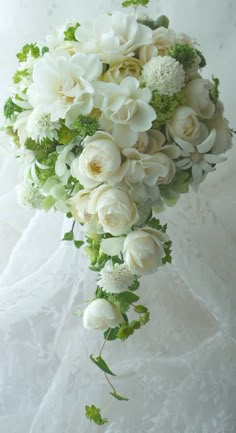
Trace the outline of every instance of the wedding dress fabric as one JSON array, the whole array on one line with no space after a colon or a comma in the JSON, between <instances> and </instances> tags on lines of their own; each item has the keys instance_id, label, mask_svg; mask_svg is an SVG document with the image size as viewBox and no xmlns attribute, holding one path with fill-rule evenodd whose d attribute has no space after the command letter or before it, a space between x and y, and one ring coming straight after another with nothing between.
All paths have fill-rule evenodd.
<instances>
[{"instance_id":1,"label":"wedding dress fabric","mask_svg":"<svg viewBox=\"0 0 236 433\"><path fill-rule=\"evenodd\" d=\"M84 307L92 295L97 275L89 271L86 257L67 242L60 242L64 232L70 230L71 222L58 213L36 212L20 208L16 199L17 163L5 153L8 140L2 133L0 167L0 301L0 433L236 433L236 323L235 319L236 245L235 225L236 215L236 153L234 148L228 154L228 161L218 166L217 171L209 175L197 193L192 191L181 198L176 206L161 214L162 221L168 223L168 232L173 242L173 263L160 269L156 274L143 278L140 293L143 303L150 306L151 322L125 342L108 342L103 356L117 375L113 382L119 393L130 398L128 402L118 402L109 395L110 390L103 375L89 360L89 354L97 355L103 339L99 333L84 330L81 319L72 313ZM188 33L197 39L208 61L206 72L210 78L213 72L221 80L221 93L231 125L236 130L235 87L236 50L236 3L229 0L161 0L150 5L152 16L164 13L169 16L173 28ZM16 66L14 55L24 43L39 40L68 18L76 17L81 21L118 6L118 1L69 0L65 1L9 0L1 8L1 72L1 106L8 93L7 86ZM84 416L84 405L93 403L101 408L104 416L110 418L110 423L103 426L92 425Z\"/></svg>"}]
</instances>

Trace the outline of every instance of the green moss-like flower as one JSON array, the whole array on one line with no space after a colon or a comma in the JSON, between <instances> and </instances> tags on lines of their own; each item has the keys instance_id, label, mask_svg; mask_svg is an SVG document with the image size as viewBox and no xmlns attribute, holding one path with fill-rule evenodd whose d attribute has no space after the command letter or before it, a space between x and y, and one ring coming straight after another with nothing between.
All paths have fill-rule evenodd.
<instances>
[{"instance_id":1,"label":"green moss-like flower","mask_svg":"<svg viewBox=\"0 0 236 433\"><path fill-rule=\"evenodd\" d=\"M85 408L85 414L88 419L98 425L103 425L108 422L107 418L102 418L101 413L101 409L97 408L95 405L91 405L91 406L86 405Z\"/></svg>"},{"instance_id":2,"label":"green moss-like flower","mask_svg":"<svg viewBox=\"0 0 236 433\"><path fill-rule=\"evenodd\" d=\"M183 67L185 71L191 68L193 65L196 59L197 54L195 49L191 47L187 44L177 44L171 48L169 52L169 55L178 61Z\"/></svg>"},{"instance_id":3,"label":"green moss-like flower","mask_svg":"<svg viewBox=\"0 0 236 433\"><path fill-rule=\"evenodd\" d=\"M24 78L30 75L28 70L26 69L21 69L23 70L19 70L14 74L13 78L13 82L16 84L20 83L23 79Z\"/></svg>"},{"instance_id":4,"label":"green moss-like flower","mask_svg":"<svg viewBox=\"0 0 236 433\"><path fill-rule=\"evenodd\" d=\"M199 56L201 60L199 65L201 69L202 68L205 67L207 63L206 64L206 60L204 56L203 55L200 50L197 49L195 50L197 55Z\"/></svg>"},{"instance_id":5,"label":"green moss-like flower","mask_svg":"<svg viewBox=\"0 0 236 433\"><path fill-rule=\"evenodd\" d=\"M64 39L67 41L76 41L75 33L77 28L81 26L80 25L78 22L73 26L69 27L64 33Z\"/></svg>"},{"instance_id":6,"label":"green moss-like flower","mask_svg":"<svg viewBox=\"0 0 236 433\"><path fill-rule=\"evenodd\" d=\"M156 121L154 122L153 127L158 128L162 125L163 125L169 121L170 121L176 110L180 105L184 105L185 101L185 96L183 91L181 89L181 91L177 93L172 96L165 95L161 95L156 91L153 92L150 104L154 109L156 111L157 117Z\"/></svg>"},{"instance_id":7,"label":"green moss-like flower","mask_svg":"<svg viewBox=\"0 0 236 433\"><path fill-rule=\"evenodd\" d=\"M30 43L32 44L28 44L24 45L21 52L17 53L17 55L16 55L19 61L19 62L23 62L27 61L28 54L35 58L38 58L40 55L40 50L36 43Z\"/></svg>"},{"instance_id":8,"label":"green moss-like flower","mask_svg":"<svg viewBox=\"0 0 236 433\"><path fill-rule=\"evenodd\" d=\"M127 0L122 3L123 8L124 7L127 7L132 6L136 8L139 6L147 7L146 6L148 5L149 1L150 0Z\"/></svg>"},{"instance_id":9,"label":"green moss-like flower","mask_svg":"<svg viewBox=\"0 0 236 433\"><path fill-rule=\"evenodd\" d=\"M211 89L210 94L211 98L214 103L215 104L216 104L219 98L219 87L220 83L219 79L213 76L212 78L214 85L215 86Z\"/></svg>"},{"instance_id":10,"label":"green moss-like flower","mask_svg":"<svg viewBox=\"0 0 236 433\"><path fill-rule=\"evenodd\" d=\"M73 123L72 125L72 129L76 131L78 135L79 135L82 137L91 136L95 134L98 128L98 122L96 119L89 117L80 115Z\"/></svg>"}]
</instances>

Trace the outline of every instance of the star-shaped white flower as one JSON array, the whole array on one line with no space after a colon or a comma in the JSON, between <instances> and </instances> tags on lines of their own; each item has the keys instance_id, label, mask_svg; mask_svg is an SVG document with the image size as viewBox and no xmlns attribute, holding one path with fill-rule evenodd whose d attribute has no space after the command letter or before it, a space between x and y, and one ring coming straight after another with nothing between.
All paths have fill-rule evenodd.
<instances>
[{"instance_id":1,"label":"star-shaped white flower","mask_svg":"<svg viewBox=\"0 0 236 433\"><path fill-rule=\"evenodd\" d=\"M187 170L191 168L193 180L197 184L201 182L207 173L215 170L215 165L220 162L224 162L225 158L211 153L211 149L213 148L215 142L216 136L216 131L214 128L209 135L198 145L194 145L186 141L176 137L175 141L181 149L180 159L175 163L177 168L183 170Z\"/></svg>"}]
</instances>

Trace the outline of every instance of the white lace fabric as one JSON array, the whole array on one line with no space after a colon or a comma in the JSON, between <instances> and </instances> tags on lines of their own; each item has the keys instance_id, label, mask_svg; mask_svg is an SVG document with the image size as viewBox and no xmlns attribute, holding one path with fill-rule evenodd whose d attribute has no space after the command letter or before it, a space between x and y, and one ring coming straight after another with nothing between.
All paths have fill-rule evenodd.
<instances>
[{"instance_id":1,"label":"white lace fabric","mask_svg":"<svg viewBox=\"0 0 236 433\"><path fill-rule=\"evenodd\" d=\"M181 198L176 206L159 215L161 220L168 223L168 232L173 242L173 263L161 268L156 274L143 278L140 294L144 304L150 306L151 322L125 342L108 342L103 356L117 375L113 381L118 391L129 398L129 402L118 402L109 395L110 391L103 375L89 360L89 354L98 355L103 335L83 329L81 318L74 317L73 312L83 307L92 296L97 275L89 271L87 257L67 242L61 242L64 232L70 229L71 222L58 213L35 212L20 208L16 200L15 186L17 182L16 162L0 152L0 344L0 433L236 433L236 322L235 318L236 302L236 240L235 231L236 209L236 153L234 148L228 154L228 161L217 168L217 172L210 174L197 193L192 191ZM236 128L236 113L234 101L235 39L236 4L232 1L208 0L207 4L201 0L163 0L152 8L155 13L169 14L173 28L189 33L197 38L208 61L208 77L213 73L221 79L221 97L224 101L232 127ZM5 37L0 43L3 51L6 34L12 35L9 42L13 54L23 43L39 39L71 15L86 18L119 3L87 1L48 2L44 8L41 1L11 0L3 8L1 20ZM90 423L84 416L84 405L93 403L101 408L104 416L111 422L101 427ZM6 45L1 84L7 97L7 82L15 70ZM1 134L0 142L5 145L7 138ZM12 24L17 16L16 30Z\"/></svg>"}]
</instances>

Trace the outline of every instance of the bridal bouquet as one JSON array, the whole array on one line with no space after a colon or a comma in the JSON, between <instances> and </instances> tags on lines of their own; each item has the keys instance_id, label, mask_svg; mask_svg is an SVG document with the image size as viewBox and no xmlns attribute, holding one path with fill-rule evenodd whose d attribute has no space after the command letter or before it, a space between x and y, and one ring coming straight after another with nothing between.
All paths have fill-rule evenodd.
<instances>
[{"instance_id":1,"label":"bridal bouquet","mask_svg":"<svg viewBox=\"0 0 236 433\"><path fill-rule=\"evenodd\" d=\"M145 16L140 18L134 13L115 12L83 24L77 22L67 23L41 42L26 44L18 55L19 67L14 76L11 94L4 107L6 132L11 136L12 148L20 164L19 199L23 205L48 211L52 208L64 213L73 220L72 229L64 235L64 240L71 240L77 248L83 247L91 262L91 269L98 273L94 297L83 312L83 326L88 329L96 329L103 332L104 342L98 356L91 355L91 360L103 371L111 389L111 395L118 400L128 400L116 391L109 378L114 374L101 355L106 342L117 339L125 340L150 320L148 306L143 305L137 292L141 275L156 272L158 268L171 260L171 242L166 232L167 227L158 220L157 213L164 210L166 205L174 205L182 193L187 193L190 185L197 187L225 158L221 155L231 146L232 133L223 114L223 105L219 99L219 80L213 76L211 80L202 77L202 70L206 64L205 58L195 43L185 34L178 34L168 27L168 17L162 16L155 21ZM95 405L87 405L86 416L98 424L103 424L107 421ZM148 0L124 1L123 7L146 5ZM76 239L73 228L78 222L83 233L83 240Z\"/></svg>"}]
</instances>

